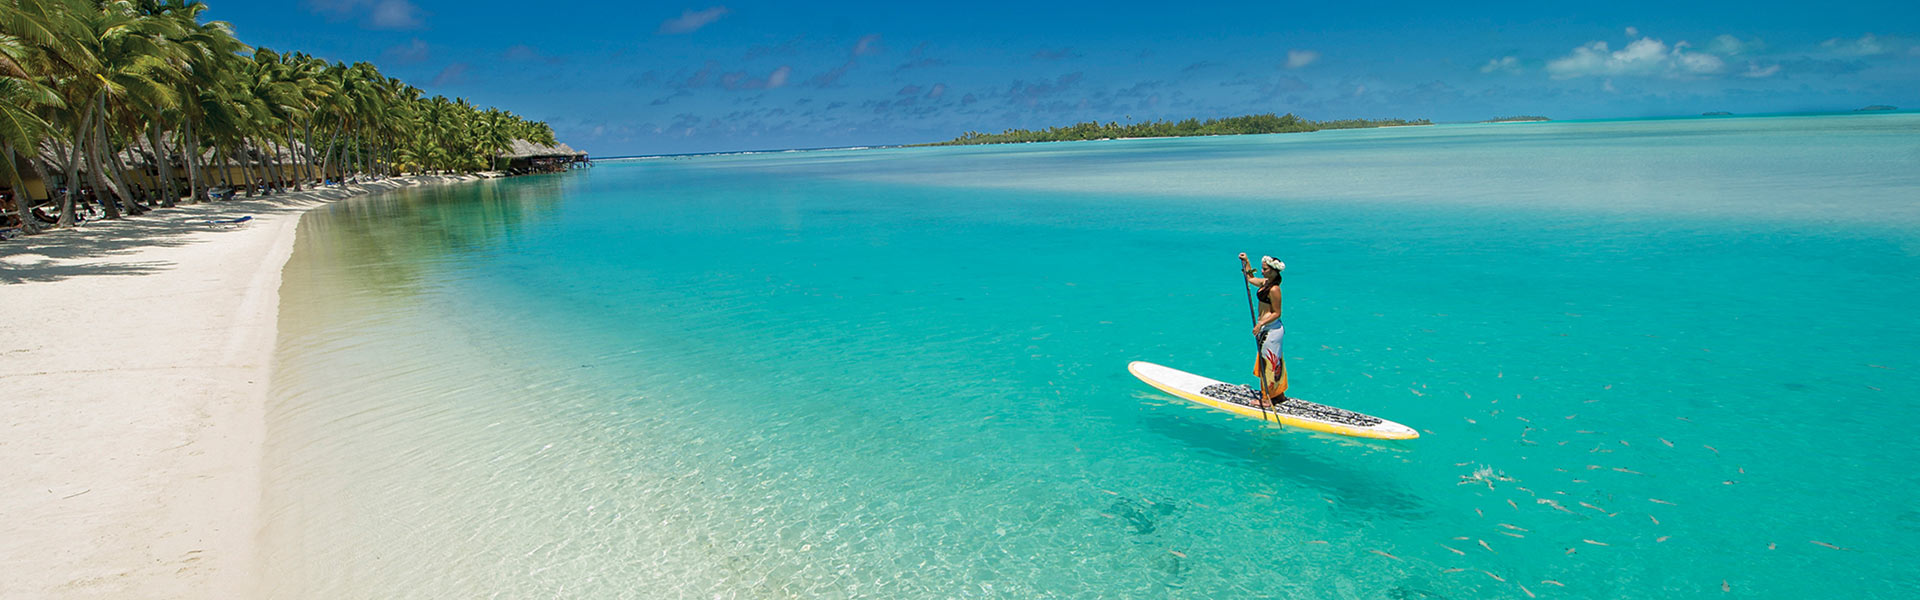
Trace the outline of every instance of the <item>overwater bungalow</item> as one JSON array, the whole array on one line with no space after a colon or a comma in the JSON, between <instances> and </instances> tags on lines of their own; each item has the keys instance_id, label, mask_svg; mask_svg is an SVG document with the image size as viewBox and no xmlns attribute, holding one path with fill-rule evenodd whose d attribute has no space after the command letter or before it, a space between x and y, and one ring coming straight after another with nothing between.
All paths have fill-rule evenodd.
<instances>
[{"instance_id":1,"label":"overwater bungalow","mask_svg":"<svg viewBox=\"0 0 1920 600\"><path fill-rule=\"evenodd\" d=\"M559 172L575 168L591 166L587 153L572 148L563 142L552 145L541 145L521 139L512 140L508 149L500 154L497 164L498 169L512 175Z\"/></svg>"}]
</instances>

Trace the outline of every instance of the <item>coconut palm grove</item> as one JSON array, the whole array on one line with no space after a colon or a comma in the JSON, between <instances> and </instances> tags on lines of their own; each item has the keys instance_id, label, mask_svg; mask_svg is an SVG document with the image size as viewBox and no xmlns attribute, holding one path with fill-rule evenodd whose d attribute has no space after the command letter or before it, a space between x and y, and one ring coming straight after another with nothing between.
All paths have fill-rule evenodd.
<instances>
[{"instance_id":1,"label":"coconut palm grove","mask_svg":"<svg viewBox=\"0 0 1920 600\"><path fill-rule=\"evenodd\" d=\"M556 143L551 127L496 108L480 108L461 98L433 97L366 62L331 62L300 52L251 47L235 37L228 23L201 19L207 5L196 0L0 0L0 141L7 159L0 162L0 182L25 233L74 226L77 203L97 203L106 219L144 213L152 208L217 200L220 196L272 194L353 179L386 177L405 172L476 172L495 168L497 158L517 140L548 147ZM34 213L27 213L37 201L53 210Z\"/></svg>"}]
</instances>

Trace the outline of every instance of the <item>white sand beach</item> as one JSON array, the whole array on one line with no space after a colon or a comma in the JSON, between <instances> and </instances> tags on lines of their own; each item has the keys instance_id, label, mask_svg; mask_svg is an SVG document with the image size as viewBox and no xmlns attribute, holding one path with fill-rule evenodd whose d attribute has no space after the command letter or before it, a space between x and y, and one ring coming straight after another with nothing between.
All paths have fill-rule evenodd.
<instances>
[{"instance_id":1,"label":"white sand beach","mask_svg":"<svg viewBox=\"0 0 1920 600\"><path fill-rule=\"evenodd\" d=\"M464 176L415 176L341 188L156 210L147 215L0 243L0 398L0 541L0 598L242 598L255 596L264 407L273 354L282 267L291 253L299 216L306 210L346 197L402 187L471 180ZM254 217L240 226L207 224L206 220Z\"/></svg>"}]
</instances>

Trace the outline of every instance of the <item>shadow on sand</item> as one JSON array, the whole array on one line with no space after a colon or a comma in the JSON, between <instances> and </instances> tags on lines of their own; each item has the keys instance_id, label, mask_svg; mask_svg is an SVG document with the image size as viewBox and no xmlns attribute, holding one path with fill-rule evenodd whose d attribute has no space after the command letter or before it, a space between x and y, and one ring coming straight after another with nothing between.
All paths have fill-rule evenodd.
<instances>
[{"instance_id":1,"label":"shadow on sand","mask_svg":"<svg viewBox=\"0 0 1920 600\"><path fill-rule=\"evenodd\" d=\"M327 202L415 185L464 181L462 176L417 176L356 185L158 209L141 216L85 223L77 227L0 241L0 284L58 281L88 276L130 276L152 274L173 268L174 262L115 260L147 249L181 247L219 238L200 234L236 232L255 224L221 225L206 222L250 216L260 218L304 212L318 202Z\"/></svg>"}]
</instances>

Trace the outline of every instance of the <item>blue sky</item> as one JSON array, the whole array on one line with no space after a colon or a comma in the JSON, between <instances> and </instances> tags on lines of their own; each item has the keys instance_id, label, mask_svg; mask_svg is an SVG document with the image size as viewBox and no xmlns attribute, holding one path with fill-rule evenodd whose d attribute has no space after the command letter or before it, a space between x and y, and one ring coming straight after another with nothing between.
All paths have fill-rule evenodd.
<instances>
[{"instance_id":1,"label":"blue sky","mask_svg":"<svg viewBox=\"0 0 1920 600\"><path fill-rule=\"evenodd\" d=\"M461 96L551 123L563 140L600 156L925 142L951 138L964 131L1040 127L1085 120L1126 121L1291 112L1312 119L1400 117L1462 122L1518 114L1587 118L1842 110L1873 104L1920 108L1920 4L1871 0L1813 5L1775 2L1593 3L1572 10L1538 2L1463 4L1424 2L1334 3L925 2L542 2L482 0L210 0L209 18L232 22L243 42L346 61L365 60L432 93Z\"/></svg>"}]
</instances>

